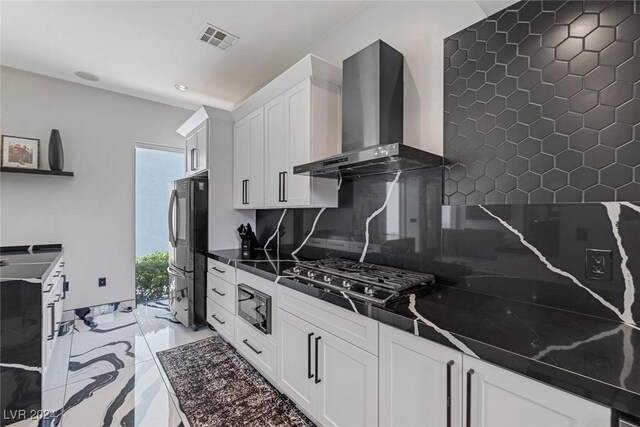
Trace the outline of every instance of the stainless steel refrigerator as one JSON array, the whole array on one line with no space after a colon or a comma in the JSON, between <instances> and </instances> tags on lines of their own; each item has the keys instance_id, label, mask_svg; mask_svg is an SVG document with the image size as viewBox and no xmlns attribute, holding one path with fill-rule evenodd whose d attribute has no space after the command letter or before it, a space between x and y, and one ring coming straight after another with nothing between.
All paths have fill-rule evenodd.
<instances>
[{"instance_id":1,"label":"stainless steel refrigerator","mask_svg":"<svg viewBox=\"0 0 640 427\"><path fill-rule=\"evenodd\" d=\"M169 265L167 269L169 275L170 293L170 308L172 313L179 322L188 327L196 329L206 323L206 257L203 253L207 250L208 228L208 180L206 176L198 176L177 180L170 184L170 198L168 216L169 238Z\"/></svg>"}]
</instances>

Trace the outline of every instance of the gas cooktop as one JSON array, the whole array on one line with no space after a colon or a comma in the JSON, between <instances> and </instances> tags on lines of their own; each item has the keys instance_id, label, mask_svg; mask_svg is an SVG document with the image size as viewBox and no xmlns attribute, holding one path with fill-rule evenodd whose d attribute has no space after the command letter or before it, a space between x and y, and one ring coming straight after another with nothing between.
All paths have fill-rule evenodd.
<instances>
[{"instance_id":1,"label":"gas cooktop","mask_svg":"<svg viewBox=\"0 0 640 427\"><path fill-rule=\"evenodd\" d=\"M435 283L434 275L407 270L337 258L330 258L316 261L300 261L292 268L285 270L285 274L294 275L300 282L337 292L357 300L383 306L389 302L400 298L411 293L427 289Z\"/></svg>"}]
</instances>

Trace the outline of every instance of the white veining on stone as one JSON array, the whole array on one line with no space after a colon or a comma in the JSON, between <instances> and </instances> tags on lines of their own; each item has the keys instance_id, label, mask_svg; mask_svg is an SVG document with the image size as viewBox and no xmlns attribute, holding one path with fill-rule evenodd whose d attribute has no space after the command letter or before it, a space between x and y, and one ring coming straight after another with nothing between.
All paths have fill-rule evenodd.
<instances>
[{"instance_id":1,"label":"white veining on stone","mask_svg":"<svg viewBox=\"0 0 640 427\"><path fill-rule=\"evenodd\" d=\"M636 212L640 213L640 206L638 206L629 202L619 202L620 205L624 206L636 211Z\"/></svg>"},{"instance_id":2,"label":"white veining on stone","mask_svg":"<svg viewBox=\"0 0 640 427\"><path fill-rule=\"evenodd\" d=\"M40 367L36 367L20 364L4 363L0 363L0 367L7 368L12 368L24 370L28 371L41 372L43 371Z\"/></svg>"},{"instance_id":3,"label":"white veining on stone","mask_svg":"<svg viewBox=\"0 0 640 427\"><path fill-rule=\"evenodd\" d=\"M417 311L416 306L416 298L415 294L410 294L410 300L409 309L417 318L427 325L431 327L446 338L456 347L461 351L466 354L474 357L479 358L476 354L463 343L452 335L449 331L444 330L439 327L432 322L425 318ZM414 322L415 332L417 332L417 324Z\"/></svg>"},{"instance_id":4,"label":"white veining on stone","mask_svg":"<svg viewBox=\"0 0 640 427\"><path fill-rule=\"evenodd\" d=\"M632 371L634 364L635 350L633 344L631 340L631 330L626 328L622 328L623 338L623 350L624 360L623 365L620 376L620 384L625 387L628 385L626 383Z\"/></svg>"},{"instance_id":5,"label":"white veining on stone","mask_svg":"<svg viewBox=\"0 0 640 427\"><path fill-rule=\"evenodd\" d=\"M632 323L627 322L626 318L621 311L596 293L584 285L575 277L569 273L554 266L550 263L538 249L525 240L524 236L517 230L501 218L491 212L483 206L477 205L489 215L500 222L502 225L517 236L522 244L534 253L550 271L563 276L571 280L575 284L588 292L592 297L598 301L604 306L616 314L622 321L635 327Z\"/></svg>"},{"instance_id":6,"label":"white veining on stone","mask_svg":"<svg viewBox=\"0 0 640 427\"><path fill-rule=\"evenodd\" d=\"M363 250L359 261L362 262L364 261L368 248L369 242L369 227L370 221L378 215L385 209L387 205L393 190L401 174L401 170L396 173L394 180L391 183L387 191L387 195L383 204L380 208L373 212L371 216L366 219L365 228L365 242Z\"/></svg>"},{"instance_id":7,"label":"white veining on stone","mask_svg":"<svg viewBox=\"0 0 640 427\"><path fill-rule=\"evenodd\" d=\"M340 291L343 296L349 301L355 313L359 314L357 308L354 303L344 291Z\"/></svg>"},{"instance_id":8,"label":"white veining on stone","mask_svg":"<svg viewBox=\"0 0 640 427\"><path fill-rule=\"evenodd\" d=\"M627 323L636 324L633 318L632 309L635 298L635 289L633 277L629 269L628 264L629 258L622 243L622 238L620 234L619 225L621 209L620 204L616 203L603 203L607 211L608 216L610 220L613 234L616 240L621 259L621 269L625 284L624 299L624 309L622 315Z\"/></svg>"},{"instance_id":9,"label":"white veining on stone","mask_svg":"<svg viewBox=\"0 0 640 427\"><path fill-rule=\"evenodd\" d=\"M566 345L553 345L549 346L531 358L539 360L548 354L554 351L563 351L575 349L581 345L602 339L616 334L624 328L624 325L620 325L615 328L601 333L584 340L580 340Z\"/></svg>"},{"instance_id":10,"label":"white veining on stone","mask_svg":"<svg viewBox=\"0 0 640 427\"><path fill-rule=\"evenodd\" d=\"M316 216L312 225L312 227L309 233L299 247L290 254L292 255L296 255L302 248L307 242L314 232L318 221L323 212L326 210L326 207L322 207Z\"/></svg>"},{"instance_id":11,"label":"white veining on stone","mask_svg":"<svg viewBox=\"0 0 640 427\"><path fill-rule=\"evenodd\" d=\"M276 228L274 232L269 238L265 244L264 247L265 251L272 239L274 239L279 233L280 227L284 217L288 209L284 209L281 216L279 220ZM277 252L279 252L279 243L278 245Z\"/></svg>"}]
</instances>

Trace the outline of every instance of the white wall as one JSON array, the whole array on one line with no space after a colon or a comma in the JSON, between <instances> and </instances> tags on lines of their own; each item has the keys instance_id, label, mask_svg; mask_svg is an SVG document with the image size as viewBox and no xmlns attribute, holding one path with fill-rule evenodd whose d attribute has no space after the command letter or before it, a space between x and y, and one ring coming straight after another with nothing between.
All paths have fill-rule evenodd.
<instances>
[{"instance_id":1,"label":"white wall","mask_svg":"<svg viewBox=\"0 0 640 427\"><path fill-rule=\"evenodd\" d=\"M47 154L50 129L60 129L65 155L64 169L76 172L73 178L2 174L0 185L1 196L0 245L48 243L63 243L65 250L70 287L65 308L74 308L111 302L134 299L134 142L139 141L183 148L183 139L174 131L193 113L187 110L4 67L0 75L1 133L40 139L41 168L48 168ZM107 287L97 287L97 278L107 276Z\"/></svg>"},{"instance_id":2,"label":"white wall","mask_svg":"<svg viewBox=\"0 0 640 427\"><path fill-rule=\"evenodd\" d=\"M439 154L443 153L443 39L486 17L482 9L474 1L380 2L373 1L311 46L308 52L341 66L343 60L376 40L381 39L404 54L405 58L405 127L405 143Z\"/></svg>"}]
</instances>

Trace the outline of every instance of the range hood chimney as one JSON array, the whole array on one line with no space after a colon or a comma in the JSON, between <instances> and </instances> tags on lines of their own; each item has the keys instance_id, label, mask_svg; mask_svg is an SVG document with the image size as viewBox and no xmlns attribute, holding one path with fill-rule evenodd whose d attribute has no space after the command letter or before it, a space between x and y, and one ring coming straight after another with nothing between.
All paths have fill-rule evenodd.
<instances>
[{"instance_id":1,"label":"range hood chimney","mask_svg":"<svg viewBox=\"0 0 640 427\"><path fill-rule=\"evenodd\" d=\"M328 158L294 167L294 174L309 173L314 176L334 177L363 176L429 167L441 166L444 162L441 156L423 151L403 144L403 55L383 41L379 40L343 61L342 106L342 153Z\"/></svg>"}]
</instances>

